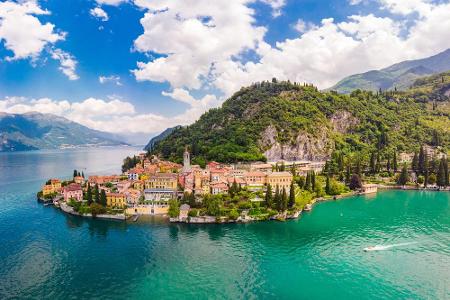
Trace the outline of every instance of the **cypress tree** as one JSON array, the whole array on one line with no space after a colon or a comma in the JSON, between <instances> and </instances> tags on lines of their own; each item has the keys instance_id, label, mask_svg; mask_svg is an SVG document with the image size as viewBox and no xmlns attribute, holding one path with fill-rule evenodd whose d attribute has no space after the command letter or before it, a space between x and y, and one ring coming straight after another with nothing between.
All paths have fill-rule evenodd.
<instances>
[{"instance_id":1,"label":"cypress tree","mask_svg":"<svg viewBox=\"0 0 450 300\"><path fill-rule=\"evenodd\" d=\"M439 167L437 174L437 185L440 187L445 187L446 185L446 177L444 163L444 158L442 158L440 162Z\"/></svg>"},{"instance_id":2,"label":"cypress tree","mask_svg":"<svg viewBox=\"0 0 450 300\"><path fill-rule=\"evenodd\" d=\"M281 208L281 197L280 192L278 184L275 191L274 202L274 204L277 210L280 210Z\"/></svg>"},{"instance_id":3,"label":"cypress tree","mask_svg":"<svg viewBox=\"0 0 450 300\"><path fill-rule=\"evenodd\" d=\"M446 157L444 160L444 164L445 180L445 186L449 186L450 185L449 178L448 161Z\"/></svg>"},{"instance_id":4,"label":"cypress tree","mask_svg":"<svg viewBox=\"0 0 450 300\"><path fill-rule=\"evenodd\" d=\"M268 184L267 187L265 198L266 205L269 209L270 208L273 206L273 201L272 188L270 184Z\"/></svg>"},{"instance_id":5,"label":"cypress tree","mask_svg":"<svg viewBox=\"0 0 450 300\"><path fill-rule=\"evenodd\" d=\"M100 203L100 196L98 184L96 184L94 188L95 200L96 203Z\"/></svg>"},{"instance_id":6,"label":"cypress tree","mask_svg":"<svg viewBox=\"0 0 450 300\"><path fill-rule=\"evenodd\" d=\"M73 172L73 177L76 177L78 175L78 171L75 169Z\"/></svg>"},{"instance_id":7,"label":"cypress tree","mask_svg":"<svg viewBox=\"0 0 450 300\"><path fill-rule=\"evenodd\" d=\"M295 190L294 183L292 182L290 187L289 198L289 202L288 204L291 209L295 204Z\"/></svg>"},{"instance_id":8,"label":"cypress tree","mask_svg":"<svg viewBox=\"0 0 450 300\"><path fill-rule=\"evenodd\" d=\"M306 176L305 189L306 190L312 191L311 190L311 181L310 172L308 171Z\"/></svg>"},{"instance_id":9,"label":"cypress tree","mask_svg":"<svg viewBox=\"0 0 450 300\"><path fill-rule=\"evenodd\" d=\"M379 173L381 169L381 160L380 153L378 150L376 160L376 173Z\"/></svg>"},{"instance_id":10,"label":"cypress tree","mask_svg":"<svg viewBox=\"0 0 450 300\"><path fill-rule=\"evenodd\" d=\"M396 150L394 150L393 161L393 169L395 174L397 171L398 166L397 165L397 155Z\"/></svg>"},{"instance_id":11,"label":"cypress tree","mask_svg":"<svg viewBox=\"0 0 450 300\"><path fill-rule=\"evenodd\" d=\"M101 192L100 199L100 203L102 206L106 206L107 202L107 200L106 193L104 189L102 189Z\"/></svg>"},{"instance_id":12,"label":"cypress tree","mask_svg":"<svg viewBox=\"0 0 450 300\"><path fill-rule=\"evenodd\" d=\"M325 189L326 194L330 195L331 190L330 189L330 178L327 174L326 180L326 184Z\"/></svg>"},{"instance_id":13,"label":"cypress tree","mask_svg":"<svg viewBox=\"0 0 450 300\"><path fill-rule=\"evenodd\" d=\"M80 175L84 178L85 178L84 171L82 171L82 175Z\"/></svg>"},{"instance_id":14,"label":"cypress tree","mask_svg":"<svg viewBox=\"0 0 450 300\"><path fill-rule=\"evenodd\" d=\"M92 204L93 200L91 187L89 183L88 182L87 191L87 201L88 205Z\"/></svg>"},{"instance_id":15,"label":"cypress tree","mask_svg":"<svg viewBox=\"0 0 450 300\"><path fill-rule=\"evenodd\" d=\"M418 160L418 173L422 175L424 174L425 170L425 165L424 167L426 153L425 152L423 146L420 149Z\"/></svg>"},{"instance_id":16,"label":"cypress tree","mask_svg":"<svg viewBox=\"0 0 450 300\"><path fill-rule=\"evenodd\" d=\"M287 209L288 201L287 193L285 188L283 187L282 191L281 200L281 210L284 211Z\"/></svg>"},{"instance_id":17,"label":"cypress tree","mask_svg":"<svg viewBox=\"0 0 450 300\"><path fill-rule=\"evenodd\" d=\"M425 156L423 166L421 166L425 169L423 170L424 178L424 187L428 187L427 186L429 182L429 171L428 162L428 158L429 157Z\"/></svg>"},{"instance_id":18,"label":"cypress tree","mask_svg":"<svg viewBox=\"0 0 450 300\"><path fill-rule=\"evenodd\" d=\"M389 174L391 173L391 166L390 157L388 156L387 160L386 169Z\"/></svg>"}]
</instances>

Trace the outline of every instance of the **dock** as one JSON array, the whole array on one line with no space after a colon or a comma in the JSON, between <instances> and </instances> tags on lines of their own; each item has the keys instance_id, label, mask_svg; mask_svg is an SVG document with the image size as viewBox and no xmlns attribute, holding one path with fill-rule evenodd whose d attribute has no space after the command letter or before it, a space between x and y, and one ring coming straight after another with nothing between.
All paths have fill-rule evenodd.
<instances>
[{"instance_id":1,"label":"dock","mask_svg":"<svg viewBox=\"0 0 450 300\"><path fill-rule=\"evenodd\" d=\"M139 219L140 215L141 214L137 214L133 216L132 221L135 222Z\"/></svg>"}]
</instances>

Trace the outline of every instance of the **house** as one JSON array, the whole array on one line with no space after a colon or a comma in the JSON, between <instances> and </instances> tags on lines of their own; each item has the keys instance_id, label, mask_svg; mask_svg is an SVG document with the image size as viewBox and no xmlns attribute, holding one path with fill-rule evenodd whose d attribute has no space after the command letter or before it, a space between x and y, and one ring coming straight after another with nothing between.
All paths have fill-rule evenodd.
<instances>
[{"instance_id":1,"label":"house","mask_svg":"<svg viewBox=\"0 0 450 300\"><path fill-rule=\"evenodd\" d=\"M267 184L269 184L273 187L274 187L278 186L281 191L284 188L288 193L293 179L293 175L289 172L283 171L285 172L273 172L268 174L267 177Z\"/></svg>"},{"instance_id":2,"label":"house","mask_svg":"<svg viewBox=\"0 0 450 300\"><path fill-rule=\"evenodd\" d=\"M133 188L138 190L143 191L145 188L145 182L141 180L137 180L133 182Z\"/></svg>"},{"instance_id":3,"label":"house","mask_svg":"<svg viewBox=\"0 0 450 300\"><path fill-rule=\"evenodd\" d=\"M133 168L129 170L128 171L128 180L138 180L140 175L144 173L144 170L141 168L135 167L137 168Z\"/></svg>"},{"instance_id":4,"label":"house","mask_svg":"<svg viewBox=\"0 0 450 300\"><path fill-rule=\"evenodd\" d=\"M142 193L140 190L134 189L128 189L125 194L128 206L134 206L138 204L141 197Z\"/></svg>"},{"instance_id":5,"label":"house","mask_svg":"<svg viewBox=\"0 0 450 300\"><path fill-rule=\"evenodd\" d=\"M77 201L82 201L83 199L83 193L82 188L80 184L73 183L66 186L63 189L63 193L64 201L68 201L71 199L73 199Z\"/></svg>"},{"instance_id":6,"label":"house","mask_svg":"<svg viewBox=\"0 0 450 300\"><path fill-rule=\"evenodd\" d=\"M45 196L52 194L55 192L53 186L49 184L47 184L43 186L42 191L42 195Z\"/></svg>"},{"instance_id":7,"label":"house","mask_svg":"<svg viewBox=\"0 0 450 300\"><path fill-rule=\"evenodd\" d=\"M158 173L153 175L146 181L145 182L145 189L163 189L176 190L178 185L178 179L177 174L169 173Z\"/></svg>"},{"instance_id":8,"label":"house","mask_svg":"<svg viewBox=\"0 0 450 300\"><path fill-rule=\"evenodd\" d=\"M117 183L116 187L117 187L118 192L123 193L127 191L130 187L131 185L131 181L125 180L126 181L122 181L118 183Z\"/></svg>"},{"instance_id":9,"label":"house","mask_svg":"<svg viewBox=\"0 0 450 300\"><path fill-rule=\"evenodd\" d=\"M211 194L215 195L225 193L227 193L229 188L227 184L224 182L216 182L210 184Z\"/></svg>"},{"instance_id":10,"label":"house","mask_svg":"<svg viewBox=\"0 0 450 300\"><path fill-rule=\"evenodd\" d=\"M210 172L210 177L211 182L220 182L225 181L228 174L229 170L222 168L220 169L211 169Z\"/></svg>"},{"instance_id":11,"label":"house","mask_svg":"<svg viewBox=\"0 0 450 300\"><path fill-rule=\"evenodd\" d=\"M62 186L61 185L61 181L58 179L51 179L50 181L50 185L51 185L54 191L55 192L61 191L60 190Z\"/></svg>"},{"instance_id":12,"label":"house","mask_svg":"<svg viewBox=\"0 0 450 300\"><path fill-rule=\"evenodd\" d=\"M252 171L247 173L246 173L244 178L248 186L249 185L264 185L266 182L266 174L260 171Z\"/></svg>"},{"instance_id":13,"label":"house","mask_svg":"<svg viewBox=\"0 0 450 300\"><path fill-rule=\"evenodd\" d=\"M121 193L107 193L106 196L107 201L107 205L108 207L119 208L125 208L126 206L126 198L125 194Z\"/></svg>"},{"instance_id":14,"label":"house","mask_svg":"<svg viewBox=\"0 0 450 300\"><path fill-rule=\"evenodd\" d=\"M256 171L265 172L263 173L271 172L273 167L272 166L271 164L267 163L260 163L256 164L252 164L250 167L252 171Z\"/></svg>"}]
</instances>

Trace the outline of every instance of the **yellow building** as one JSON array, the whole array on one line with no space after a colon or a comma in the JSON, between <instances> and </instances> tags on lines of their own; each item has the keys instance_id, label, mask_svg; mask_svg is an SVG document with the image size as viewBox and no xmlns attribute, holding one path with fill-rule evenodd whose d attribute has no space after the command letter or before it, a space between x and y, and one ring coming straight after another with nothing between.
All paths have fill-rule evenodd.
<instances>
[{"instance_id":1,"label":"yellow building","mask_svg":"<svg viewBox=\"0 0 450 300\"><path fill-rule=\"evenodd\" d=\"M60 190L62 186L61 185L61 181L58 179L51 179L50 182L51 187L52 185L53 191L54 192L56 192Z\"/></svg>"},{"instance_id":2,"label":"yellow building","mask_svg":"<svg viewBox=\"0 0 450 300\"><path fill-rule=\"evenodd\" d=\"M107 201L107 205L108 207L121 208L125 208L126 206L126 198L125 194L119 193L107 193L106 195Z\"/></svg>"},{"instance_id":3,"label":"yellow building","mask_svg":"<svg viewBox=\"0 0 450 300\"><path fill-rule=\"evenodd\" d=\"M44 185L42 189L42 192L43 196L46 196L51 194L54 193L54 190L52 185Z\"/></svg>"},{"instance_id":4,"label":"yellow building","mask_svg":"<svg viewBox=\"0 0 450 300\"><path fill-rule=\"evenodd\" d=\"M178 185L177 179L178 179L177 175L172 173L159 173L152 175L149 179L145 181L145 189L167 189L176 190Z\"/></svg>"},{"instance_id":5,"label":"yellow building","mask_svg":"<svg viewBox=\"0 0 450 300\"><path fill-rule=\"evenodd\" d=\"M292 182L293 178L292 174L289 172L272 172L267 175L267 184L270 184L274 189L277 185L281 191L284 187L288 193Z\"/></svg>"},{"instance_id":6,"label":"yellow building","mask_svg":"<svg viewBox=\"0 0 450 300\"><path fill-rule=\"evenodd\" d=\"M143 191L145 187L144 181L138 180L139 181L135 181L133 184L133 188L140 191Z\"/></svg>"}]
</instances>

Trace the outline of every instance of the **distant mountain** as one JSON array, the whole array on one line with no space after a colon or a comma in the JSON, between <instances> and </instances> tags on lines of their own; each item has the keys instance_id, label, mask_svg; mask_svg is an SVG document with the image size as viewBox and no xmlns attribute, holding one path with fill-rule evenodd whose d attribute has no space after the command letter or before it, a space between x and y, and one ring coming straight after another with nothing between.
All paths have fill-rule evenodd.
<instances>
[{"instance_id":1,"label":"distant mountain","mask_svg":"<svg viewBox=\"0 0 450 300\"><path fill-rule=\"evenodd\" d=\"M399 90L404 90L408 88L419 78L432 75L450 70L450 49L447 50L436 55L426 58L417 60L412 60L401 62L380 70L373 70L365 73L353 75L345 78L329 89L337 91L340 93L349 93L357 89L377 91L381 88L383 90L392 90L396 88Z\"/></svg>"},{"instance_id":2,"label":"distant mountain","mask_svg":"<svg viewBox=\"0 0 450 300\"><path fill-rule=\"evenodd\" d=\"M126 145L111 134L91 129L62 117L50 114L43 114L34 112L23 114L14 114L0 113L0 152L21 151L27 150L52 149L78 147L99 146Z\"/></svg>"},{"instance_id":3,"label":"distant mountain","mask_svg":"<svg viewBox=\"0 0 450 300\"><path fill-rule=\"evenodd\" d=\"M158 135L152 138L144 148L145 151L152 151L156 143L164 139L168 136L175 130L181 127L182 126L177 126L170 128L168 128Z\"/></svg>"}]
</instances>

